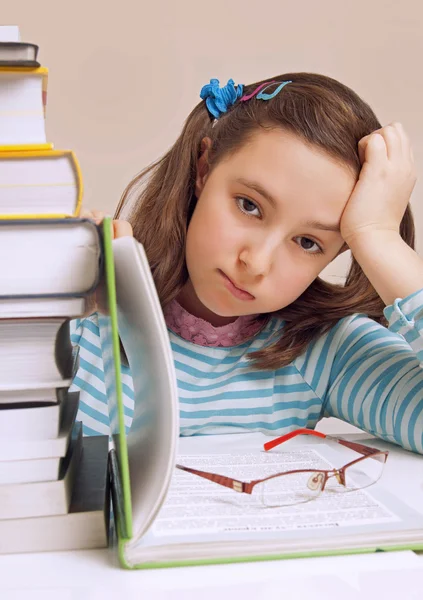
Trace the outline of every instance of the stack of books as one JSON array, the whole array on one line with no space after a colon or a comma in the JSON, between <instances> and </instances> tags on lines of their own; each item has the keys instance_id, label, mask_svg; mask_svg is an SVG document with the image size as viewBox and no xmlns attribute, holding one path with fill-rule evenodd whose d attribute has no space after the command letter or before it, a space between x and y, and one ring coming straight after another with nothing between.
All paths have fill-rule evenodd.
<instances>
[{"instance_id":1,"label":"stack of books","mask_svg":"<svg viewBox=\"0 0 423 600\"><path fill-rule=\"evenodd\" d=\"M102 239L100 230L91 220L79 218L82 195L82 179L75 154L68 150L56 150L46 139L45 120L48 70L37 62L38 46L20 42L18 28L0 27L0 428L0 553L99 547L107 545L108 525L108 437L83 438L81 423L76 422L79 394L68 392L79 360L70 340L69 321L84 314L87 296L94 291L102 273Z\"/></svg>"}]
</instances>

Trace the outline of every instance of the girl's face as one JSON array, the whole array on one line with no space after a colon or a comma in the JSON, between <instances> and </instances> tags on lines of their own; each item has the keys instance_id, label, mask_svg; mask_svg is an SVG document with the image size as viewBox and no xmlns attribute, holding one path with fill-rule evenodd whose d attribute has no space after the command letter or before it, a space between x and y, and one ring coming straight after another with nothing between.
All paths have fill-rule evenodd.
<instances>
[{"instance_id":1,"label":"girl's face","mask_svg":"<svg viewBox=\"0 0 423 600\"><path fill-rule=\"evenodd\" d=\"M356 180L353 172L318 149L307 145L297 137L282 130L259 131L239 151L223 160L210 172L207 163L209 140L204 139L204 151L198 162L196 193L198 201L188 228L185 256L190 279L177 300L190 312L218 326L232 321L239 316L277 311L293 302L302 294L318 275L339 253L344 243L339 231L341 215L353 190Z\"/></svg>"}]
</instances>

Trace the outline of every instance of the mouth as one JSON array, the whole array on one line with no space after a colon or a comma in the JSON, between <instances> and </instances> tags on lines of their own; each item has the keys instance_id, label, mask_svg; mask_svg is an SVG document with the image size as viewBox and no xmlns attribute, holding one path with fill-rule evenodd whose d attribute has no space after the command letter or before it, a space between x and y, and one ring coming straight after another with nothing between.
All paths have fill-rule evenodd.
<instances>
[{"instance_id":1,"label":"mouth","mask_svg":"<svg viewBox=\"0 0 423 600\"><path fill-rule=\"evenodd\" d=\"M255 297L247 291L243 289L238 287L223 271L219 270L219 272L223 280L225 286L232 294L234 296L238 299L246 301L250 301L255 299Z\"/></svg>"}]
</instances>

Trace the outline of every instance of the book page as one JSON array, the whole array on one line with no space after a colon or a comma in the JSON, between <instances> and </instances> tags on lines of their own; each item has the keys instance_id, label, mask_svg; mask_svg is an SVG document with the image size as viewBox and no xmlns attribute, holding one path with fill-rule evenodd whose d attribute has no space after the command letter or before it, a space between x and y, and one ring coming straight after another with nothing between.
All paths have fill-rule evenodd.
<instances>
[{"instance_id":1,"label":"book page","mask_svg":"<svg viewBox=\"0 0 423 600\"><path fill-rule=\"evenodd\" d=\"M365 489L335 494L336 478L331 478L320 496L308 502L282 507L268 507L262 504L260 495L240 493L197 476L175 468L168 494L153 523L146 533L125 548L125 555L130 564L145 563L163 563L170 564L215 559L222 561L236 558L310 554L365 549L370 550L401 547L423 548L423 477L421 469L422 457L379 440L371 440L371 445L382 450L389 449L389 458L379 482ZM246 433L242 434L214 436L195 436L179 440L178 464L246 481L251 481L289 470L302 469L329 469L338 468L357 458L357 453L330 441L321 442L307 438L294 440L282 448L277 448L267 453L262 451L263 445L269 438L261 434Z\"/></svg>"},{"instance_id":2,"label":"book page","mask_svg":"<svg viewBox=\"0 0 423 600\"><path fill-rule=\"evenodd\" d=\"M326 490L317 498L305 503L281 507L267 507L263 504L259 493L241 494L195 475L176 469L166 501L153 526L155 536L234 532L274 532L292 530L345 527L392 522L400 520L367 490L339 493L334 491L338 485L335 479L329 480ZM244 481L259 479L280 472L297 469L330 469L334 467L320 453L312 449L306 449L274 454L259 453L249 454L216 454L193 456L180 456L177 461L183 465L232 477Z\"/></svg>"}]
</instances>

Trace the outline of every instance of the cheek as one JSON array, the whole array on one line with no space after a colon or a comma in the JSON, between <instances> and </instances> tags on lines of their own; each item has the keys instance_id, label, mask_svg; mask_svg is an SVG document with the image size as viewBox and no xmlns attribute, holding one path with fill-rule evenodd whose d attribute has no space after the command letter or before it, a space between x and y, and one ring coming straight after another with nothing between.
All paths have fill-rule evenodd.
<instances>
[{"instance_id":1,"label":"cheek","mask_svg":"<svg viewBox=\"0 0 423 600\"><path fill-rule=\"evenodd\" d=\"M187 261L197 261L200 259L210 262L220 254L226 254L233 239L233 230L230 220L223 210L213 210L211 206L207 207L207 203L202 203L197 206L190 223L187 234Z\"/></svg>"},{"instance_id":2,"label":"cheek","mask_svg":"<svg viewBox=\"0 0 423 600\"><path fill-rule=\"evenodd\" d=\"M314 263L312 258L301 261L290 259L289 255L285 255L284 261L279 261L279 266L274 273L270 284L276 296L281 296L288 297L291 301L296 298L304 292L318 275L320 270L318 266ZM313 264L306 264L311 262Z\"/></svg>"}]
</instances>

